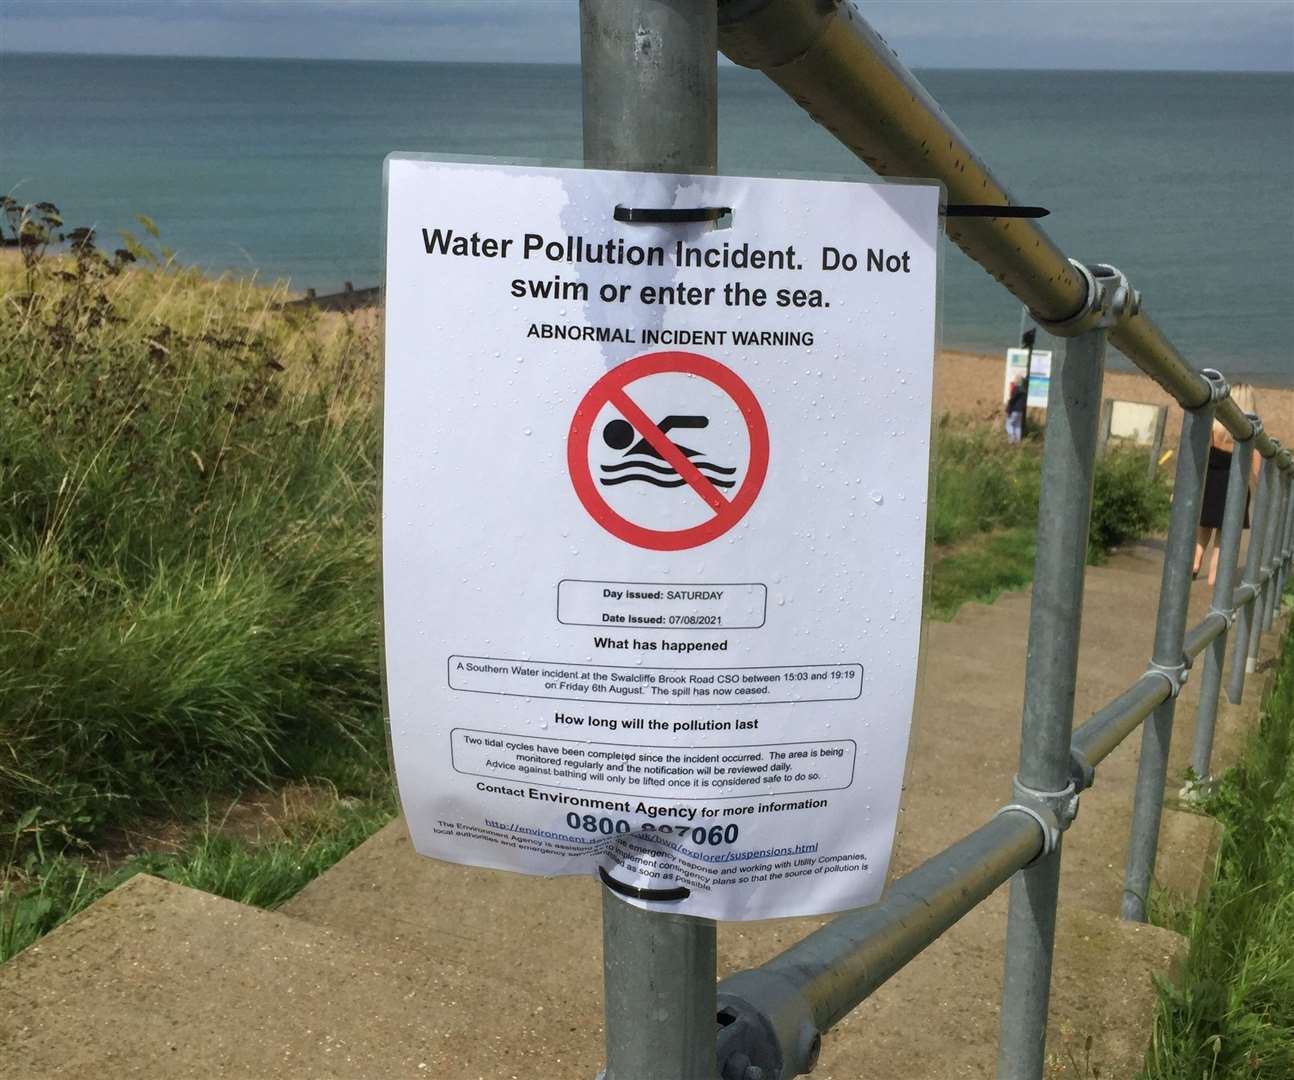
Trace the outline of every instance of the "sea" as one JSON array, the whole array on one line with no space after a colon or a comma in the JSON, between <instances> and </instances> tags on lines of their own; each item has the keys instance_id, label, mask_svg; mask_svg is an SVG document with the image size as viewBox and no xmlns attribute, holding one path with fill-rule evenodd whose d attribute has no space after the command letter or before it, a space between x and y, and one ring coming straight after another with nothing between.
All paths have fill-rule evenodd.
<instances>
[{"instance_id":1,"label":"sea","mask_svg":"<svg viewBox=\"0 0 1294 1080\"><path fill-rule=\"evenodd\" d=\"M382 160L391 151L575 161L581 153L580 76L578 66L177 58L0 54L0 190L27 202L54 201L68 226L93 225L108 247L122 228L143 236L136 215L148 215L179 260L212 273L250 275L325 292L380 283ZM1044 227L1072 258L1116 264L1143 291L1144 305L1190 362L1262 383L1294 385L1294 74L1026 70L1013 67L1000 70L919 70L917 75L1018 201L1050 209ZM720 72L720 170L732 174L872 177L866 167L762 75L724 65ZM943 346L995 352L1017 342L1021 325L1021 305L952 244L947 242L942 285Z\"/></svg>"}]
</instances>

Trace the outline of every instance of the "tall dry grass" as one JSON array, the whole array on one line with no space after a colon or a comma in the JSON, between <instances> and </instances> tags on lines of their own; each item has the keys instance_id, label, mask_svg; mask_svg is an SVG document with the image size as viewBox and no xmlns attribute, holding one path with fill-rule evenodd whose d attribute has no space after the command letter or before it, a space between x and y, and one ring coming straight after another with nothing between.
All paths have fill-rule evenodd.
<instances>
[{"instance_id":1,"label":"tall dry grass","mask_svg":"<svg viewBox=\"0 0 1294 1080\"><path fill-rule=\"evenodd\" d=\"M41 263L32 278L15 259L0 263L0 853L90 843L116 824L236 785L323 772L343 785L361 762L382 759L376 625L377 428L373 408L376 335L362 323L281 309L284 291L169 268L123 269L87 252Z\"/></svg>"}]
</instances>

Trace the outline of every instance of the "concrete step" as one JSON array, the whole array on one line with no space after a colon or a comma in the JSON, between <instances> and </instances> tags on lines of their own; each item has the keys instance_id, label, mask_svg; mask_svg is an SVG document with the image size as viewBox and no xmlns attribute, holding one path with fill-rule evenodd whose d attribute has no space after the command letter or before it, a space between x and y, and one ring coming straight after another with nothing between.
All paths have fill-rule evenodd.
<instances>
[{"instance_id":1,"label":"concrete step","mask_svg":"<svg viewBox=\"0 0 1294 1080\"><path fill-rule=\"evenodd\" d=\"M418 857L413 851L402 819L397 819L279 908L282 914L389 944L402 954L434 956L447 962L487 972L496 971L567 1012L586 1018L600 1015L601 954L600 923L600 886L589 877L538 878L450 864Z\"/></svg>"},{"instance_id":2,"label":"concrete step","mask_svg":"<svg viewBox=\"0 0 1294 1080\"><path fill-rule=\"evenodd\" d=\"M375 940L401 955L438 955L494 977L567 989L579 988L582 1014L600 1009L599 887L590 878L543 880L449 865L414 855L402 821L396 821L308 887L283 909L283 913ZM1000 996L1006 889L1001 890L893 979L824 1040L823 1056L813 1076L833 1080L870 1076L926 1080L993 1076L997 1010ZM1058 932L1052 1046L1093 1035L1102 1075L1131 1076L1140 1063L1154 1001L1152 975L1169 973L1184 955L1185 941L1169 931L1120 923L1112 917L1074 908L1062 911ZM720 975L761 963L825 922L820 917L719 925Z\"/></svg>"},{"instance_id":3,"label":"concrete step","mask_svg":"<svg viewBox=\"0 0 1294 1080\"><path fill-rule=\"evenodd\" d=\"M101 1078L200 1078L369 1080L429 1076L444 1080L591 1080L602 1056L596 883L588 879L552 883L490 873L512 893L507 909L458 905L445 875L488 876L413 857L398 823L377 836L331 882L353 896L343 905L318 888L292 905L296 918L264 912L140 875L0 969L0 1076L10 1080L81 1076ZM832 1080L868 1075L932 1080L992 1076L1006 891L1002 889L879 991L827 1037L816 1077ZM1151 974L1171 971L1183 957L1184 941L1172 933L1075 910L1063 912L1059 923L1051 1041L1057 1049L1092 1035L1101 1075L1131 1076L1141 1055L1154 994ZM763 962L823 920L797 919L720 926L721 973ZM538 968L559 994L551 1000L532 991ZM450 915L460 918L457 936L437 924ZM378 875L365 881L362 864Z\"/></svg>"},{"instance_id":4,"label":"concrete step","mask_svg":"<svg viewBox=\"0 0 1294 1080\"><path fill-rule=\"evenodd\" d=\"M41 1080L56 1077L128 1078L244 1078L248 1080L434 1077L438 1080L565 1076L591 1078L601 1055L600 1017L568 1013L559 1002L534 995L509 974L506 964L462 964L431 951L392 950L378 933L354 936L325 926L248 907L141 874L0 968L0 1076L8 1080Z\"/></svg>"}]
</instances>

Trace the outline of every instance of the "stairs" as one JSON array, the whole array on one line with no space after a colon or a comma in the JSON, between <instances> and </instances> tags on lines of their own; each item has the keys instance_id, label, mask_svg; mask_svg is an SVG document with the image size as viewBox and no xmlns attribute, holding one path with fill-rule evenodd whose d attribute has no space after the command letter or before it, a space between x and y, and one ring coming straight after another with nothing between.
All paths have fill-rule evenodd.
<instances>
[{"instance_id":1,"label":"stairs","mask_svg":"<svg viewBox=\"0 0 1294 1080\"><path fill-rule=\"evenodd\" d=\"M436 1077L440 1080L592 1080L602 1060L600 889L590 878L539 879L437 863L414 856L402 823L397 820L273 913L139 876L0 969L0 1077ZM1101 1077L1134 1077L1145 1050L1155 996L1151 974L1170 974L1183 957L1185 941L1172 932L1117 920L1139 736L1134 735L1103 765L1066 842L1049 1048L1069 1075L1068 1054L1081 1064L1088 1035ZM950 624L931 624L895 873L903 873L982 822L1004 802L1016 764L1029 594L1019 592L991 606L969 605ZM1006 903L1003 888L877 992L825 1038L818 1080L939 1080L994 1076ZM1159 551L1139 546L1088 573L1077 708L1079 722L1137 678L1149 658L1160 574ZM1191 896L1207 881L1218 839L1212 821L1168 809L1158 877L1164 885ZM762 962L825 920L811 917L719 926L720 974ZM1256 713L1257 677L1242 708L1223 707L1219 717L1218 768L1233 760ZM1189 755L1198 678L1179 697L1172 775L1179 777ZM1208 588L1201 579L1192 595L1192 623L1208 609Z\"/></svg>"}]
</instances>

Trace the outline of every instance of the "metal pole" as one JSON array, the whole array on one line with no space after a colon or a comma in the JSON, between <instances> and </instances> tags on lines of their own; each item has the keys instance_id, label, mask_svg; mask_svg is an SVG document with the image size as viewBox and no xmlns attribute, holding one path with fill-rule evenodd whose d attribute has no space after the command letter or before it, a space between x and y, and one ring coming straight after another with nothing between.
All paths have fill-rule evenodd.
<instances>
[{"instance_id":1,"label":"metal pole","mask_svg":"<svg viewBox=\"0 0 1294 1080\"><path fill-rule=\"evenodd\" d=\"M1286 485L1286 501L1287 507L1286 524L1279 554L1277 582L1277 596L1275 608L1276 615L1280 615L1282 608L1282 599L1288 575L1290 555L1290 532L1294 525L1294 478L1287 475L1285 479Z\"/></svg>"},{"instance_id":2,"label":"metal pole","mask_svg":"<svg viewBox=\"0 0 1294 1080\"><path fill-rule=\"evenodd\" d=\"M1286 486L1286 511L1284 525L1281 531L1275 560L1277 597L1275 610L1278 616L1281 610L1281 597L1284 591L1288 572L1289 560L1290 531L1294 523L1294 478L1285 473L1282 478Z\"/></svg>"},{"instance_id":3,"label":"metal pole","mask_svg":"<svg viewBox=\"0 0 1294 1080\"><path fill-rule=\"evenodd\" d=\"M1278 586L1278 596L1283 596L1291 567L1291 560L1294 555L1294 512L1294 472L1290 472L1286 478L1290 512L1287 516L1287 526L1282 551L1281 571ZM1280 600L1276 611L1280 611Z\"/></svg>"},{"instance_id":4,"label":"metal pole","mask_svg":"<svg viewBox=\"0 0 1294 1080\"><path fill-rule=\"evenodd\" d=\"M580 0L584 156L586 166L647 171L713 173L717 167L717 0ZM716 1075L716 928L713 921L641 910L603 887L604 969L607 1060L606 1080L713 1080Z\"/></svg>"},{"instance_id":5,"label":"metal pole","mask_svg":"<svg viewBox=\"0 0 1294 1080\"><path fill-rule=\"evenodd\" d=\"M1287 536L1291 519L1294 515L1294 486L1288 473L1282 473L1281 478L1284 491L1285 514L1283 526L1278 535L1277 549L1273 557L1273 618L1280 616L1282 604L1281 597L1284 587L1284 578L1286 559Z\"/></svg>"},{"instance_id":6,"label":"metal pole","mask_svg":"<svg viewBox=\"0 0 1294 1080\"><path fill-rule=\"evenodd\" d=\"M717 0L580 0L584 160L587 167L665 172L712 173L717 170Z\"/></svg>"},{"instance_id":7,"label":"metal pole","mask_svg":"<svg viewBox=\"0 0 1294 1080\"><path fill-rule=\"evenodd\" d=\"M717 958L714 921L647 911L629 905L604 887L603 932L607 1064L605 1080L714 1080L718 1073L716 1056L717 1012L716 970Z\"/></svg>"},{"instance_id":8,"label":"metal pole","mask_svg":"<svg viewBox=\"0 0 1294 1080\"><path fill-rule=\"evenodd\" d=\"M1231 615L1240 544L1248 493L1248 482L1253 446L1251 440L1234 444L1228 477L1227 493L1219 542L1218 566L1211 603L1212 610ZM1196 776L1202 780L1209 779L1217 710L1228 636L1225 630L1208 646L1201 678L1191 766Z\"/></svg>"},{"instance_id":9,"label":"metal pole","mask_svg":"<svg viewBox=\"0 0 1294 1080\"><path fill-rule=\"evenodd\" d=\"M1273 534L1271 550L1267 553L1270 570L1270 575L1266 597L1263 626L1265 631L1271 630L1276 612L1279 606L1279 593L1280 589L1279 574L1281 563L1281 557L1287 521L1290 510L1289 487L1286 477L1279 471L1276 475L1276 487L1279 495L1277 506L1280 508L1273 522Z\"/></svg>"},{"instance_id":10,"label":"metal pole","mask_svg":"<svg viewBox=\"0 0 1294 1080\"><path fill-rule=\"evenodd\" d=\"M1260 568L1262 543L1261 539L1265 532L1268 503L1268 461L1263 459L1253 502L1253 512L1251 516L1249 541L1242 581L1243 585L1252 587L1256 585ZM1227 692L1229 701L1233 704L1239 704L1242 700L1247 666L1248 644L1253 626L1253 614L1256 609L1257 603L1256 597L1243 605L1238 615L1232 659L1231 673Z\"/></svg>"},{"instance_id":11,"label":"metal pole","mask_svg":"<svg viewBox=\"0 0 1294 1080\"><path fill-rule=\"evenodd\" d=\"M1256 671L1263 630L1263 619L1270 582L1265 576L1270 568L1271 551L1280 510L1279 473L1278 463L1274 457L1265 460L1263 464L1263 481L1266 492L1267 512L1262 531L1254 531L1251 542L1259 545L1259 561L1257 574L1260 590L1251 607L1250 632L1245 669L1247 674Z\"/></svg>"},{"instance_id":12,"label":"metal pole","mask_svg":"<svg viewBox=\"0 0 1294 1080\"><path fill-rule=\"evenodd\" d=\"M1198 525L1214 410L1211 402L1184 415L1164 562L1151 669L1167 677L1174 693L1162 703L1144 724L1121 913L1124 920L1145 921L1147 899L1157 851L1176 699L1186 674L1186 660L1183 649L1196 532ZM1214 395L1219 395L1225 385L1219 376L1212 384Z\"/></svg>"},{"instance_id":13,"label":"metal pole","mask_svg":"<svg viewBox=\"0 0 1294 1080\"><path fill-rule=\"evenodd\" d=\"M1084 581L1106 345L1106 330L1098 327L1069 340L1060 362L1053 361L1044 447L1036 557L1030 619L1025 698L1015 804L1062 814L1075 798L1070 772L1070 747ZM1011 882L997 1077L1001 1080L1040 1080L1043 1070L1061 855L1058 831L1038 859L1014 876Z\"/></svg>"},{"instance_id":14,"label":"metal pole","mask_svg":"<svg viewBox=\"0 0 1294 1080\"><path fill-rule=\"evenodd\" d=\"M1026 331L1022 336L1022 342L1027 349L1026 362L1026 368L1023 382L1024 400L1024 409L1021 416L1020 438L1022 442L1028 431L1028 399L1030 387L1032 360L1036 338L1036 330Z\"/></svg>"}]
</instances>

